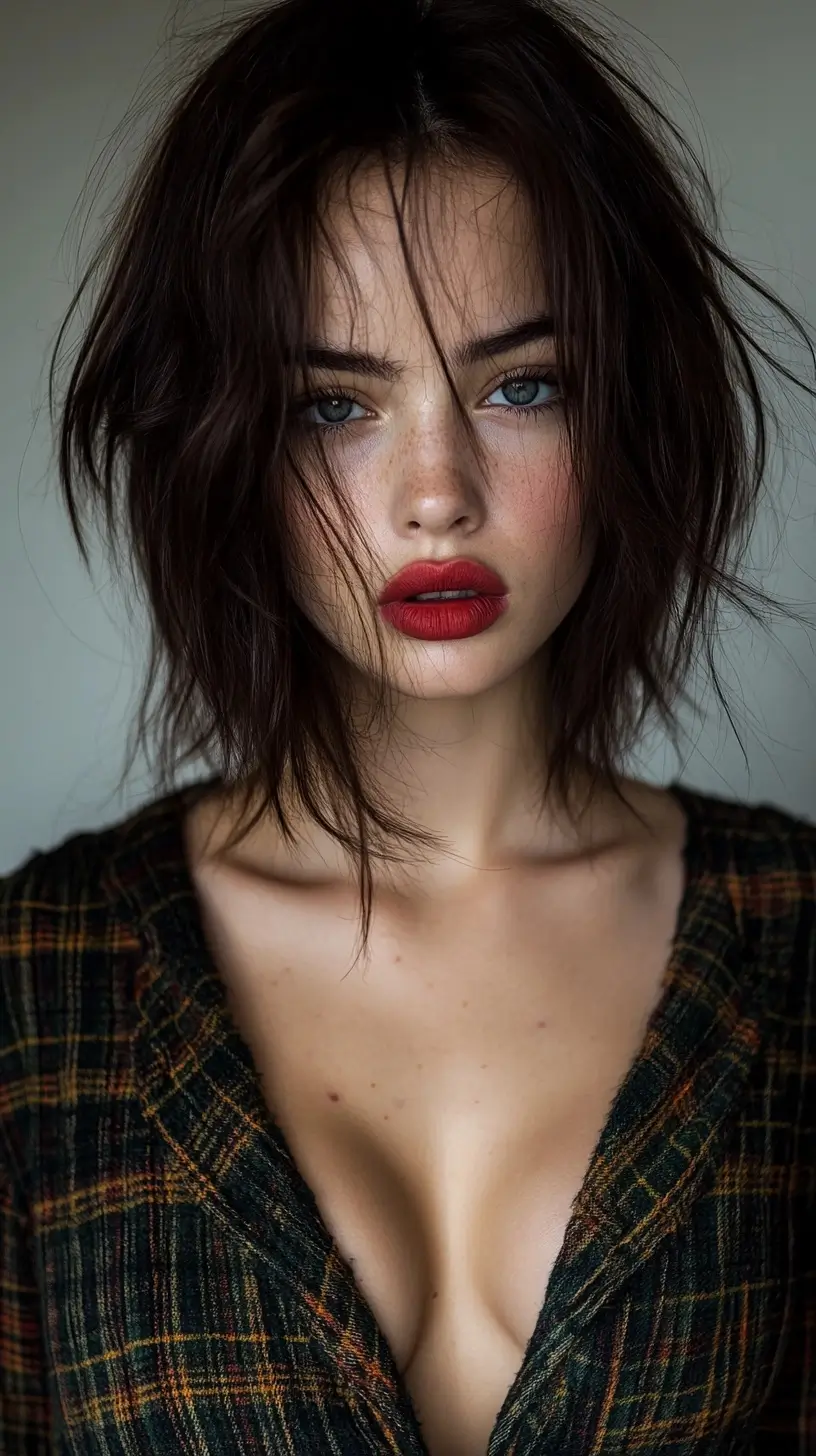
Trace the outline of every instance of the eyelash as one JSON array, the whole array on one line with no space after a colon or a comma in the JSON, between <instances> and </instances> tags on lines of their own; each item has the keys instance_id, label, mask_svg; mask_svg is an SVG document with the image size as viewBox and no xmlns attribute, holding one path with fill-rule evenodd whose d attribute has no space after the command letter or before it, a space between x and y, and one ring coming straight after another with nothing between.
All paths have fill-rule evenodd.
<instances>
[{"instance_id":1,"label":"eyelash","mask_svg":"<svg viewBox=\"0 0 816 1456\"><path fill-rule=\"evenodd\" d=\"M493 393L509 382L532 380L556 386L560 390L551 400L534 405L504 405L497 408L518 415L538 415L552 410L562 403L562 397L556 372L522 366L505 374L489 393ZM347 429L351 425L363 423L359 420L315 424L311 421L304 425L299 418L302 411L323 400L347 400L355 404L361 403L354 393L343 389L325 387L297 401L293 410L302 428L328 434Z\"/></svg>"}]
</instances>

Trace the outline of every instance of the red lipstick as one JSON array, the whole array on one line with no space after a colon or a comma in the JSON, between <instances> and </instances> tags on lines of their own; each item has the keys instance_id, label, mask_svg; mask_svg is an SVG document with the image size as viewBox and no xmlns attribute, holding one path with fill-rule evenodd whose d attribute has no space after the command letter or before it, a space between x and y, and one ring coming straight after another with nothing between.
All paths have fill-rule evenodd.
<instances>
[{"instance_id":1,"label":"red lipstick","mask_svg":"<svg viewBox=\"0 0 816 1456\"><path fill-rule=\"evenodd\" d=\"M391 625L408 636L425 640L448 640L476 635L490 627L507 608L508 590L500 576L480 563L463 558L453 560L415 562L402 569L387 584L379 598L382 616ZM447 592L468 593L472 595L415 600L417 596Z\"/></svg>"}]
</instances>

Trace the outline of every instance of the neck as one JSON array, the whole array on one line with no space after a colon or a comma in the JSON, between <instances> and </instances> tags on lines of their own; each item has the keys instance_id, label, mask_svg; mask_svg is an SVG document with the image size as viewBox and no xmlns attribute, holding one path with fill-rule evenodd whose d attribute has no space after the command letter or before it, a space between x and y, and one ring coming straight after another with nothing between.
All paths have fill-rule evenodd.
<instances>
[{"instance_id":1,"label":"neck","mask_svg":"<svg viewBox=\"0 0 816 1456\"><path fill-rule=\"evenodd\" d=\"M530 677L518 674L487 693L467 698L400 699L386 737L363 736L361 771L374 799L390 814L441 840L439 848L396 844L397 861L375 857L371 865L375 883L423 895L476 888L483 870L522 865L534 857L566 858L587 852L615 831L607 793L584 804L586 783L575 786L575 809L581 813L573 822L553 792L542 798L545 764L542 745L546 738L534 711ZM282 796L297 839L294 850L283 844L278 826L263 818L239 853L243 861L265 866L271 874L296 862L298 876L345 883L357 880L354 857L318 825L308 821L289 784Z\"/></svg>"},{"instance_id":2,"label":"neck","mask_svg":"<svg viewBox=\"0 0 816 1456\"><path fill-rule=\"evenodd\" d=\"M400 816L443 841L441 849L428 852L420 872L439 884L464 878L474 871L494 867L521 853L534 841L558 846L572 833L553 801L541 803L544 763L543 733L536 731L527 685L518 674L488 693L469 698L403 699L399 704L387 738L365 743L363 765L366 779Z\"/></svg>"}]
</instances>

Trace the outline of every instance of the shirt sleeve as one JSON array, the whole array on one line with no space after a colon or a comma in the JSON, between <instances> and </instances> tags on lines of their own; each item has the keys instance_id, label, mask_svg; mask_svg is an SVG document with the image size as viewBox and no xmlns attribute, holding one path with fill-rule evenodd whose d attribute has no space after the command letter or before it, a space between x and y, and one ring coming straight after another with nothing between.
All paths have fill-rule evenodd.
<instances>
[{"instance_id":1,"label":"shirt sleeve","mask_svg":"<svg viewBox=\"0 0 816 1456\"><path fill-rule=\"evenodd\" d=\"M3 1141L0 1135L0 1449L4 1456L48 1456L52 1449L50 1407L41 1324L39 1293L35 1276L27 1218L16 1196Z\"/></svg>"}]
</instances>

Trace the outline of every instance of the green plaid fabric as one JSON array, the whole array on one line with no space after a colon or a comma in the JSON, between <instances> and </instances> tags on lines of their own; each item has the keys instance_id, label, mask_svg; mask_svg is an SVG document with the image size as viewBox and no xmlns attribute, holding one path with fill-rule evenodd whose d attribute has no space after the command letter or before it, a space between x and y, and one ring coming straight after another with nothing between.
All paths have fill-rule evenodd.
<instances>
[{"instance_id":1,"label":"green plaid fabric","mask_svg":"<svg viewBox=\"0 0 816 1456\"><path fill-rule=\"evenodd\" d=\"M421 1427L392 1354L264 1102L251 1055L228 1012L223 987L206 944L180 834L182 809L211 779L149 803L111 827L74 835L0 879L0 1451L9 1456L56 1452L87 1456L276 1456L427 1455ZM524 1359L495 1423L489 1456L598 1456L657 1452L683 1456L805 1456L816 1452L816 826L773 807L719 799L672 783L689 817L686 885L661 1002L650 1018L641 1052L617 1092L568 1225Z\"/></svg>"}]
</instances>

